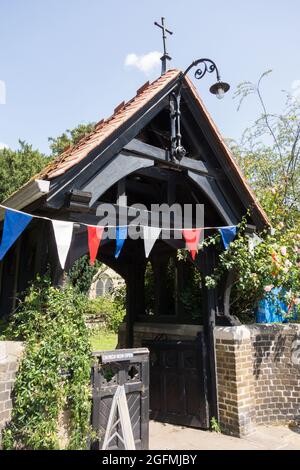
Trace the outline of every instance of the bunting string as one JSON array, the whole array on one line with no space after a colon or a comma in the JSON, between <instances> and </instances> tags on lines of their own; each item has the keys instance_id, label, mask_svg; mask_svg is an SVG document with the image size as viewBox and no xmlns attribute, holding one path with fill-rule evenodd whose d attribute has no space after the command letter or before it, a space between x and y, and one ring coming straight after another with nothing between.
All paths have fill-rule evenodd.
<instances>
[{"instance_id":1,"label":"bunting string","mask_svg":"<svg viewBox=\"0 0 300 470\"><path fill-rule=\"evenodd\" d=\"M167 228L152 226L151 224L151 228L169 231L196 230L200 229L203 230L213 230L233 228L238 226L216 226L208 227L210 226L205 227L193 228L195 227L186 228L180 227L182 228L177 228L173 227ZM94 225L82 222L76 221L67 221L69 222L80 225L88 227L102 227L106 228L129 227L149 227L148 225L138 224L134 224L130 223L125 225L113 225L107 224L104 226ZM4 206L5 205L0 204L0 208L11 211L16 212L20 214L24 214L33 218L37 218L45 220L51 221L54 219L48 218L50 217L29 214L25 212L19 210Z\"/></svg>"},{"instance_id":2,"label":"bunting string","mask_svg":"<svg viewBox=\"0 0 300 470\"><path fill-rule=\"evenodd\" d=\"M50 221L52 225L57 248L58 258L62 269L64 269L66 261L72 241L74 224L87 227L88 237L88 245L90 256L90 263L93 265L97 256L103 233L105 228L116 228L116 245L115 258L118 258L121 252L128 235L128 227L141 227L143 231L143 235L146 259L148 258L155 243L162 231L166 230L170 232L180 231L193 260L194 260L198 251L201 232L207 230L216 230L220 232L225 249L228 249L230 244L235 238L237 231L237 226L202 227L196 228L182 228L171 227L167 228L130 223L125 225L104 225L106 226L88 224L83 222L77 222L59 220L55 220L48 217L37 215L33 215L16 209L10 208L0 204L0 208L4 209L5 213L2 239L0 245L0 261L26 228L33 218ZM257 240L254 240L253 245L257 244Z\"/></svg>"}]
</instances>

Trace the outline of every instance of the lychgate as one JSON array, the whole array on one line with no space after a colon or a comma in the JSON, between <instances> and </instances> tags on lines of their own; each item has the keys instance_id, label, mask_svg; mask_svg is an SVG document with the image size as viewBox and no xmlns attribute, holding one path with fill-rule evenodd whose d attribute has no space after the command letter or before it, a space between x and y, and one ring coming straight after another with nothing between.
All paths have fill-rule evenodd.
<instances>
[{"instance_id":1,"label":"lychgate","mask_svg":"<svg viewBox=\"0 0 300 470\"><path fill-rule=\"evenodd\" d=\"M79 223L97 225L99 205L112 204L118 214L125 213L129 221L134 217L128 208L141 203L147 210L139 216L143 224L147 226L154 205L178 205L183 209L185 204L204 207L204 227L236 226L247 213L249 227L261 229L268 223L267 218L246 182L244 177L203 104L192 82L177 69L169 70L151 84L145 83L130 101L121 103L109 118L98 123L92 133L67 150L5 202L6 206L53 219L75 222L72 242L65 269L66 272L80 256L87 254L87 229ZM215 370L215 357L213 332L215 324L233 324L229 309L230 288L232 280L229 276L218 288L207 290L201 280L216 264L218 247L202 249L194 260L184 261L177 256L177 250L185 247L185 240L174 237L172 230L169 239L158 238L151 251L149 258L145 257L143 240L126 239L119 257L115 258L115 240L107 238L102 241L97 258L112 268L125 279L127 288L127 313L125 323L120 329L119 346L126 348L147 344L151 351L150 392L152 412L158 419L207 428L211 418L218 415ZM16 306L18 292L22 291L38 272L43 274L50 263L54 283L59 284L64 281L64 272L59 265L52 227L47 220L34 219L0 264L0 316L8 315ZM199 273L199 295L194 305L189 305L185 297L191 278ZM180 115L174 99L177 95L180 86ZM145 286L145 272L152 281ZM190 218L191 227L195 225L194 212ZM174 145L180 141L180 149ZM211 235L207 229L204 236ZM178 124L180 116L180 137Z\"/></svg>"}]
</instances>

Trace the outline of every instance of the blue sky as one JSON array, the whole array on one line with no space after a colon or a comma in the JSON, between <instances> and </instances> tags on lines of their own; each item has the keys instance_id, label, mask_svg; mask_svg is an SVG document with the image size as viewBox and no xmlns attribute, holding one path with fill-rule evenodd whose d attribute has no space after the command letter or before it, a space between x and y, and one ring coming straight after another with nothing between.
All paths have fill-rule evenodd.
<instances>
[{"instance_id":1,"label":"blue sky","mask_svg":"<svg viewBox=\"0 0 300 470\"><path fill-rule=\"evenodd\" d=\"M171 66L183 69L196 58L209 57L217 62L223 79L231 84L231 92L220 102L207 91L215 79L210 75L195 83L204 101L224 136L239 139L244 129L249 126L259 112L258 102L252 97L245 102L240 112L236 111L237 104L232 98L237 84L245 80L256 81L261 73L272 68L274 73L264 82L264 93L269 109L279 113L284 103L282 89L291 90L292 84L300 79L299 28L300 0L253 0L246 2L238 0L215 1L187 0L126 0L0 0L0 142L16 149L19 138L27 141L44 152L49 152L48 137L58 135L68 128L74 127L80 123L99 120L110 115L117 104L132 97L140 86L148 79L153 80L160 74L160 66L146 73L133 66L126 66L125 61L128 54L144 55L162 49L160 32L152 23L165 15L168 27L175 32L168 42L168 51L173 58ZM5 104L3 104L4 86L6 90Z\"/></svg>"}]
</instances>

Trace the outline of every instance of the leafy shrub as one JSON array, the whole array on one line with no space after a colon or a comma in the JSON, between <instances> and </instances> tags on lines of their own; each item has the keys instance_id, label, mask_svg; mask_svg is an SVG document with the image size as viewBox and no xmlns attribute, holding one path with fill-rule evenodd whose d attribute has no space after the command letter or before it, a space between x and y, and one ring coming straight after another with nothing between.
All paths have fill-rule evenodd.
<instances>
[{"instance_id":1,"label":"leafy shrub","mask_svg":"<svg viewBox=\"0 0 300 470\"><path fill-rule=\"evenodd\" d=\"M6 331L6 338L14 340L21 340L25 342L25 352L18 371L13 392L14 404L11 423L3 430L3 449L55 449L59 448L58 437L58 423L60 414L67 408L70 414L69 431L70 431L69 448L78 449L86 448L90 430L90 353L89 333L84 321L85 299L70 285L63 288L54 288L48 276L36 280L28 290L24 300L20 305Z\"/></svg>"},{"instance_id":2,"label":"leafy shrub","mask_svg":"<svg viewBox=\"0 0 300 470\"><path fill-rule=\"evenodd\" d=\"M124 301L122 296L120 292L118 292L118 295L111 295L101 296L95 299L87 301L86 308L86 314L89 316L95 316L100 317L105 325L105 328L109 330L117 333L120 325L124 318L126 311L124 305Z\"/></svg>"},{"instance_id":3,"label":"leafy shrub","mask_svg":"<svg viewBox=\"0 0 300 470\"><path fill-rule=\"evenodd\" d=\"M282 223L278 223L274 230L266 230L260 234L261 242L252 253L249 249L249 242L245 232L246 219L240 225L237 237L230 245L229 250L223 250L219 256L219 263L213 274L205 279L207 287L213 288L220 282L227 271L233 270L235 277L231 295L231 314L236 315L244 321L248 318L254 320L253 312L257 302L263 298L274 288L280 288L283 301L288 305L290 314L296 311L300 311L300 235L298 227L288 228ZM220 234L207 240L205 244L220 244Z\"/></svg>"},{"instance_id":4,"label":"leafy shrub","mask_svg":"<svg viewBox=\"0 0 300 470\"><path fill-rule=\"evenodd\" d=\"M97 260L95 261L94 265L90 265L89 259L90 258L86 255L77 260L72 267L69 272L69 281L77 290L83 294L87 294L88 293L93 282L95 276L101 267L101 263Z\"/></svg>"}]
</instances>

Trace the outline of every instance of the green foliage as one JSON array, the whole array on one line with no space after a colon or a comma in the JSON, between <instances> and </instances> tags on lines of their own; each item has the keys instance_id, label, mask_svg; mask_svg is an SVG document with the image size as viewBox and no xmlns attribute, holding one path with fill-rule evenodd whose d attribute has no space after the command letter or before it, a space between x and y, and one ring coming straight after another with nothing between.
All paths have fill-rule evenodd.
<instances>
[{"instance_id":1,"label":"green foliage","mask_svg":"<svg viewBox=\"0 0 300 470\"><path fill-rule=\"evenodd\" d=\"M93 266L91 266L89 260L89 256L85 255L77 260L69 272L69 280L72 285L80 292L84 294L88 293L95 276L101 267L101 263L97 260L95 262Z\"/></svg>"},{"instance_id":2,"label":"green foliage","mask_svg":"<svg viewBox=\"0 0 300 470\"><path fill-rule=\"evenodd\" d=\"M80 139L89 134L93 131L95 127L95 123L90 123L86 124L81 124L76 127L72 130L68 129L62 134L59 137L55 138L50 137L49 139L51 151L53 156L58 156L69 147L78 143Z\"/></svg>"},{"instance_id":3,"label":"green foliage","mask_svg":"<svg viewBox=\"0 0 300 470\"><path fill-rule=\"evenodd\" d=\"M206 285L210 288L214 287L224 278L224 274L229 271L234 271L235 279L231 296L231 314L238 316L244 321L248 318L253 320L253 312L257 302L265 296L267 292L275 287L282 287L283 300L290 306L290 313L295 309L300 313L299 303L300 299L300 278L299 274L300 262L300 239L299 228L288 229L282 224L278 224L274 231L266 230L260 234L262 241L255 249L253 254L249 249L248 238L245 234L246 218L240 224L237 237L230 245L229 249L221 252L219 256L219 263L213 274L205 279ZM220 235L207 239L206 244L215 243L220 243Z\"/></svg>"},{"instance_id":4,"label":"green foliage","mask_svg":"<svg viewBox=\"0 0 300 470\"><path fill-rule=\"evenodd\" d=\"M247 129L240 144L229 143L243 171L267 213L274 230L266 230L260 234L263 240L255 249L254 254L249 251L248 238L245 234L246 217L240 225L238 235L228 250L223 251L219 233L205 241L204 245L214 244L219 251L219 263L212 275L205 278L207 288L214 288L221 282L228 271L234 271L235 279L231 293L230 306L231 314L237 316L244 322L254 321L254 308L263 297L272 295L272 288L281 288L282 298L289 307L288 317L295 311L299 312L300 292L300 151L300 102L287 94L286 107L282 114L276 115L268 112L261 90L262 82L272 71L266 71L260 78L257 85L247 81L238 86L235 96L239 101L238 108L249 95L256 95L263 111L251 128Z\"/></svg>"},{"instance_id":5,"label":"green foliage","mask_svg":"<svg viewBox=\"0 0 300 470\"><path fill-rule=\"evenodd\" d=\"M24 300L15 313L6 333L6 337L12 340L21 340L25 342L25 352L18 371L14 388L14 405L11 422L3 431L3 439L2 444L4 449L58 449L58 422L62 412L67 409L70 414L69 427L69 449L85 449L90 431L90 347L88 331L84 321L85 301L70 285L60 289L51 286L50 278L38 278L28 290Z\"/></svg>"},{"instance_id":6,"label":"green foliage","mask_svg":"<svg viewBox=\"0 0 300 470\"><path fill-rule=\"evenodd\" d=\"M144 291L145 299L145 310L146 314L150 315L154 315L155 305L155 285L154 274L152 266L150 261L149 261L146 266L145 275Z\"/></svg>"},{"instance_id":7,"label":"green foliage","mask_svg":"<svg viewBox=\"0 0 300 470\"><path fill-rule=\"evenodd\" d=\"M177 259L174 257L170 257L165 272L161 271L161 276L158 282L163 282L164 288L164 303L160 307L160 315L162 311L166 314L173 314L176 309L181 317L189 322L192 320L198 323L201 321L203 304L202 297L202 282L200 273L191 262L186 250L177 250ZM153 315L155 308L155 285L154 274L151 262L148 262L146 267L145 276L145 310L148 315ZM182 271L181 281L179 286L176 274L178 270Z\"/></svg>"},{"instance_id":8,"label":"green foliage","mask_svg":"<svg viewBox=\"0 0 300 470\"><path fill-rule=\"evenodd\" d=\"M0 149L0 200L1 202L22 186L34 175L39 172L49 163L50 159L42 154L37 150L33 150L32 146L24 142L20 141L20 148L16 151L9 149Z\"/></svg>"},{"instance_id":9,"label":"green foliage","mask_svg":"<svg viewBox=\"0 0 300 470\"><path fill-rule=\"evenodd\" d=\"M185 280L184 285L182 289L180 289L179 296L180 301L183 305L185 314L190 318L198 322L202 320L203 305L202 290L202 283L201 274L197 268L189 261L187 261L187 267L189 268L186 272Z\"/></svg>"},{"instance_id":10,"label":"green foliage","mask_svg":"<svg viewBox=\"0 0 300 470\"><path fill-rule=\"evenodd\" d=\"M212 417L210 423L210 428L212 432L221 433L222 431L221 432L221 427L218 421L215 417Z\"/></svg>"},{"instance_id":11,"label":"green foliage","mask_svg":"<svg viewBox=\"0 0 300 470\"><path fill-rule=\"evenodd\" d=\"M160 278L158 282L161 282L164 286L164 300L160 307L160 315L172 315L175 310L175 288L174 290L175 282L175 266L176 260L174 257L170 257L166 265L165 270L160 270ZM145 277L145 312L151 316L155 314L155 277L152 265L150 261L146 264Z\"/></svg>"},{"instance_id":12,"label":"green foliage","mask_svg":"<svg viewBox=\"0 0 300 470\"><path fill-rule=\"evenodd\" d=\"M93 351L108 350L113 350L116 348L118 340L118 335L115 333L102 328L98 328L100 329L93 330L91 336L91 341L92 349Z\"/></svg>"},{"instance_id":13,"label":"green foliage","mask_svg":"<svg viewBox=\"0 0 300 470\"><path fill-rule=\"evenodd\" d=\"M120 325L124 319L126 311L124 304L124 296L122 293L124 289L119 289L119 291L116 295L110 294L105 296L101 296L95 299L91 300L87 300L86 309L86 315L100 317L106 329L113 332L117 333Z\"/></svg>"},{"instance_id":14,"label":"green foliage","mask_svg":"<svg viewBox=\"0 0 300 470\"><path fill-rule=\"evenodd\" d=\"M65 150L65 148L76 144L83 137L93 131L95 124L93 123L79 125L70 131L69 129L60 136L56 138L49 138L52 154L49 158L38 151L33 149L31 145L23 141L19 141L20 147L17 151L5 148L0 150L0 203L4 200L32 178L36 174L40 172L45 166L49 164L53 156L57 156Z\"/></svg>"},{"instance_id":15,"label":"green foliage","mask_svg":"<svg viewBox=\"0 0 300 470\"><path fill-rule=\"evenodd\" d=\"M265 209L272 219L276 214L278 224L279 214L282 222L289 226L295 225L300 217L300 101L286 93L286 103L284 111L280 114L269 113L262 92L262 84L265 77L269 75L271 71L266 71L260 78L257 84L246 82L240 84L236 91L235 96L239 101L239 108L247 96L254 94L257 98L262 110L261 114L252 126L246 130L240 144L231 145L232 149L248 180L251 184ZM280 215L277 211L281 208Z\"/></svg>"},{"instance_id":16,"label":"green foliage","mask_svg":"<svg viewBox=\"0 0 300 470\"><path fill-rule=\"evenodd\" d=\"M234 270L236 277L231 296L231 313L245 320L253 320L253 310L257 302L271 292L273 287L280 287L284 300L290 307L290 313L294 309L299 310L300 287L299 283L300 261L300 101L286 93L286 105L284 111L280 114L269 113L262 93L262 82L272 71L266 71L260 78L257 84L245 82L238 86L235 96L239 101L239 108L248 95L256 95L262 111L252 127L246 130L239 145L231 143L232 149L237 159L266 212L275 231L266 231L262 234L263 242L255 248L255 254L250 254L248 246L248 240L244 233L245 220L241 225L238 237L225 252L220 255L220 264L212 276L206 278L206 285L212 287L219 283L226 270ZM214 242L218 242L218 236Z\"/></svg>"}]
</instances>

